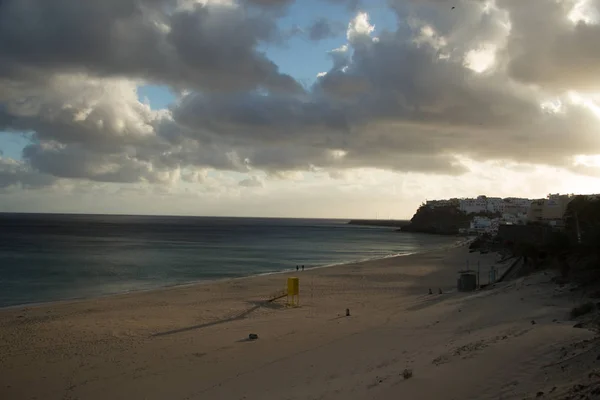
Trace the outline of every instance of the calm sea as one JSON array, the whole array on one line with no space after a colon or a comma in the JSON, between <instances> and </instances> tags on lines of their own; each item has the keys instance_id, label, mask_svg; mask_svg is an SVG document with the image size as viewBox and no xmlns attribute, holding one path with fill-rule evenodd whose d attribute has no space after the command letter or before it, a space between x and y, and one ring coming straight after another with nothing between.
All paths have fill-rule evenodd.
<instances>
[{"instance_id":1,"label":"calm sea","mask_svg":"<svg viewBox=\"0 0 600 400\"><path fill-rule=\"evenodd\" d=\"M136 216L21 214L0 214L0 307L13 305L98 296L222 278L237 277L295 269L297 264L313 267L412 253L452 244L457 238L395 232L393 228L352 226L341 220L317 220Z\"/></svg>"}]
</instances>

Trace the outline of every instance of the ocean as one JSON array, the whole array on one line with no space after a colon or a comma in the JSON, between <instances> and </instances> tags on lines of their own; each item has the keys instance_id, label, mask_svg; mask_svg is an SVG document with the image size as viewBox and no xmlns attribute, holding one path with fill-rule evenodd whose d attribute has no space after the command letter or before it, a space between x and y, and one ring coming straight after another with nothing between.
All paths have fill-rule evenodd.
<instances>
[{"instance_id":1,"label":"ocean","mask_svg":"<svg viewBox=\"0 0 600 400\"><path fill-rule=\"evenodd\" d=\"M81 298L87 298L196 282L294 270L296 265L303 265L307 268L347 263L424 251L452 244L458 238L398 232L393 228L349 225L343 220L275 219L149 216L26 214L0 214L0 307Z\"/></svg>"}]
</instances>

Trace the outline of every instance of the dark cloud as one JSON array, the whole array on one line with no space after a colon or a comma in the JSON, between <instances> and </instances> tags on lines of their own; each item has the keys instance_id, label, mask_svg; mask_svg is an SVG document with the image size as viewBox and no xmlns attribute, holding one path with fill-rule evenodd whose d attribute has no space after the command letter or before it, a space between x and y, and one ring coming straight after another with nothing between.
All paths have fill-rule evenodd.
<instances>
[{"instance_id":1,"label":"dark cloud","mask_svg":"<svg viewBox=\"0 0 600 400\"><path fill-rule=\"evenodd\" d=\"M29 80L51 72L88 72L105 76L126 76L142 78L186 88L217 90L236 90L262 87L276 91L301 91L300 85L289 76L278 72L278 67L256 48L260 43L277 40L278 32L273 17L263 13L246 13L243 8L214 4L197 4L177 9L175 0L96 0L92 1L64 0L49 2L42 0L8 0L3 2L0 14L0 77ZM259 1L253 3L283 4L283 1Z\"/></svg>"},{"instance_id":2,"label":"dark cloud","mask_svg":"<svg viewBox=\"0 0 600 400\"><path fill-rule=\"evenodd\" d=\"M571 1L551 2L537 0L522 2L510 0L500 0L498 5L506 8L510 11L511 30L506 51L508 60L508 70L511 76L523 82L537 84L549 89L558 90L598 91L600 87L597 73L600 69L600 48L597 44L600 39L600 26L596 24L588 24L583 21L575 23L566 17L576 2Z\"/></svg>"},{"instance_id":3,"label":"dark cloud","mask_svg":"<svg viewBox=\"0 0 600 400\"><path fill-rule=\"evenodd\" d=\"M10 159L0 157L0 189L4 189L13 186L19 186L25 189L31 189L49 186L56 182L56 178L49 174L43 173L39 173L31 169L27 164Z\"/></svg>"},{"instance_id":4,"label":"dark cloud","mask_svg":"<svg viewBox=\"0 0 600 400\"><path fill-rule=\"evenodd\" d=\"M88 151L81 146L74 145L68 146L59 146L46 143L27 146L23 152L23 157L34 169L59 177L79 179L88 179L103 182L134 183L138 182L161 183L166 183L172 180L172 172L168 170L160 170L151 164L127 155L118 153L106 154Z\"/></svg>"},{"instance_id":5,"label":"dark cloud","mask_svg":"<svg viewBox=\"0 0 600 400\"><path fill-rule=\"evenodd\" d=\"M361 0L323 0L330 3L344 6L351 11L355 11L359 9L362 4Z\"/></svg>"},{"instance_id":6,"label":"dark cloud","mask_svg":"<svg viewBox=\"0 0 600 400\"><path fill-rule=\"evenodd\" d=\"M344 32L345 26L342 24L331 21L326 18L319 18L312 23L308 28L308 35L309 39L314 41L318 41L326 39L337 36Z\"/></svg>"},{"instance_id":7,"label":"dark cloud","mask_svg":"<svg viewBox=\"0 0 600 400\"><path fill-rule=\"evenodd\" d=\"M399 170L458 174L465 170L452 155L459 154L480 160L503 159L565 166L573 154L600 152L596 117L589 111L577 106L565 106L563 113L545 114L540 106L544 96L538 90L510 84L502 69L480 74L464 67L464 58L454 53L456 46L417 25L411 39L399 33L384 33L376 41L369 35L369 29L357 23L353 38L353 51L351 59L347 58L348 51L335 52L346 57L316 83L311 100L268 96L196 97L179 109L175 118L193 131L199 126L207 127L234 142L255 148L247 157L253 166L260 168L305 168L306 164L328 167L371 167ZM478 11L469 10L466 17L482 23L476 24L489 40L502 33L496 27L500 22L490 21L481 7ZM271 156L268 143L277 143L281 150ZM338 158L327 157L334 150L343 150L345 155ZM504 13L496 12L499 19L504 18ZM448 23L447 32L453 31Z\"/></svg>"}]
</instances>

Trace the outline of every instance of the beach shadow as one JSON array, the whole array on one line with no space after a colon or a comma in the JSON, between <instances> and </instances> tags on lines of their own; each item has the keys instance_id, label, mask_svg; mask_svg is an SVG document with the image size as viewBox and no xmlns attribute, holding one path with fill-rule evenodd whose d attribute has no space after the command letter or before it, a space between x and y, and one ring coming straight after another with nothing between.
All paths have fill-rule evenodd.
<instances>
[{"instance_id":1,"label":"beach shadow","mask_svg":"<svg viewBox=\"0 0 600 400\"><path fill-rule=\"evenodd\" d=\"M351 316L341 315L339 315L339 316L328 319L328 321L332 321L342 319L348 319L352 318Z\"/></svg>"},{"instance_id":2,"label":"beach shadow","mask_svg":"<svg viewBox=\"0 0 600 400\"><path fill-rule=\"evenodd\" d=\"M238 314L231 317L207 323L200 324L168 331L156 333L150 336L155 337L165 336L174 334L181 333L193 330L201 329L217 325L235 321L243 319L250 314L262 306L260 305L256 305Z\"/></svg>"},{"instance_id":3,"label":"beach shadow","mask_svg":"<svg viewBox=\"0 0 600 400\"><path fill-rule=\"evenodd\" d=\"M151 337L155 337L166 336L210 327L230 322L241 320L260 308L265 308L275 310L285 309L285 305L276 302L274 301L284 296L278 295L279 296L274 296L265 301L249 301L247 303L253 306L232 316L211 322L186 327L163 332L159 332L151 335Z\"/></svg>"},{"instance_id":4,"label":"beach shadow","mask_svg":"<svg viewBox=\"0 0 600 400\"><path fill-rule=\"evenodd\" d=\"M257 340L258 339L253 339L245 338L243 339L235 341L238 343L251 342L256 342Z\"/></svg>"}]
</instances>

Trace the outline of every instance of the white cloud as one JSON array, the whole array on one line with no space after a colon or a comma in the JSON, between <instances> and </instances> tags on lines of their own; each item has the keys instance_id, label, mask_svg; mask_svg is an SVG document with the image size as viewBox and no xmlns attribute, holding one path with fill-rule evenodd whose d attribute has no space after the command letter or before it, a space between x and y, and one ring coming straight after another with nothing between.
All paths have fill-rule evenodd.
<instances>
[{"instance_id":1,"label":"white cloud","mask_svg":"<svg viewBox=\"0 0 600 400\"><path fill-rule=\"evenodd\" d=\"M365 36L369 36L375 30L375 26L370 24L369 19L369 15L365 12L359 12L353 20L349 23L346 35L348 40L351 42L355 41L360 38Z\"/></svg>"},{"instance_id":2,"label":"white cloud","mask_svg":"<svg viewBox=\"0 0 600 400\"><path fill-rule=\"evenodd\" d=\"M495 64L496 60L496 46L492 45L482 45L480 48L471 50L465 54L465 66L471 69L476 72L480 73L484 72L489 69Z\"/></svg>"}]
</instances>

